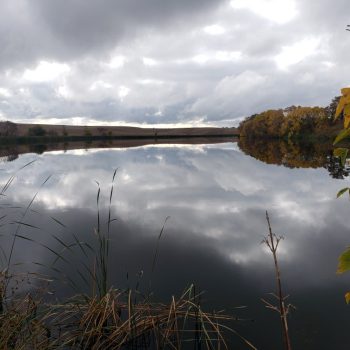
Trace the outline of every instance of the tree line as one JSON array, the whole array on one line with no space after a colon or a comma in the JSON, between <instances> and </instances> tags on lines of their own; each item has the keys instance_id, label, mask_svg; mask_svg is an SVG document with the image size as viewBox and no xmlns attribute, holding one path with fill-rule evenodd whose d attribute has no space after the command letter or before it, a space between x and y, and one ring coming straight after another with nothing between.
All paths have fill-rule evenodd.
<instances>
[{"instance_id":1,"label":"tree line","mask_svg":"<svg viewBox=\"0 0 350 350\"><path fill-rule=\"evenodd\" d=\"M325 107L311 107L293 106L282 109L273 109L265 111L261 113L252 115L241 122L239 126L240 135L250 138L253 137L265 138L263 137L276 138L283 138L287 139L294 138L298 138L307 135L311 135L334 136L341 128L341 122L334 120L334 116L340 97L335 97L329 106Z\"/></svg>"}]
</instances>

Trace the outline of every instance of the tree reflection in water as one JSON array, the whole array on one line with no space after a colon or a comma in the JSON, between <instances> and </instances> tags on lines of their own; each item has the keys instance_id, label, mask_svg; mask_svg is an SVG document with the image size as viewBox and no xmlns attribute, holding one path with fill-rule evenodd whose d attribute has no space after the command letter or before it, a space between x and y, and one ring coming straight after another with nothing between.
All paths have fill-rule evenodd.
<instances>
[{"instance_id":1,"label":"tree reflection in water","mask_svg":"<svg viewBox=\"0 0 350 350\"><path fill-rule=\"evenodd\" d=\"M331 177L338 179L342 179L348 176L350 171L350 167L344 166L341 163L339 158L333 155L333 145L329 142L311 142L299 141L299 142L290 140L286 141L282 140L257 138L254 139L242 137L238 143L240 149L246 154L268 164L282 165L289 168L323 168L327 169Z\"/></svg>"}]
</instances>

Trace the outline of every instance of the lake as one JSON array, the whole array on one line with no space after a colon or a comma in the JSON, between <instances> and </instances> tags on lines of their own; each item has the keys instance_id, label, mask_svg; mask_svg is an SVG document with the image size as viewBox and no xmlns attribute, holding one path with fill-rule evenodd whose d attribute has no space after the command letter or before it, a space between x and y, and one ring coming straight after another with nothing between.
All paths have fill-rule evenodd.
<instances>
[{"instance_id":1,"label":"lake","mask_svg":"<svg viewBox=\"0 0 350 350\"><path fill-rule=\"evenodd\" d=\"M347 198L336 199L337 192L349 184L348 173L332 155L329 145L295 145L272 142L251 142L247 141L192 145L176 144L148 145L130 148L95 148L46 151L45 147L33 148L26 153L17 154L15 149L3 150L0 171L0 182L3 187L11 176L16 176L1 200L2 222L2 249L9 252L16 226L15 221L25 222L19 234L32 240L17 238L12 261L20 271L40 272L57 257L43 245L56 249L62 248L53 236L69 241L73 232L82 239L93 242L97 218L97 181L101 188L99 203L102 227L108 219L109 207L113 220L111 227L110 279L114 287L136 287L142 291L153 290L154 299L168 301L173 294L178 295L192 283L205 294L201 296L204 309L223 309L243 319L234 323L235 329L260 349L282 349L278 314L266 308L260 298L274 301L270 293L276 291L272 256L261 242L268 231L264 212L269 211L273 232L285 236L278 249L284 293L290 295L288 301L295 306L289 318L292 342L295 349L348 349L350 342L348 327L350 307L345 304L344 295L350 288L350 274L336 275L338 257L350 243L350 227L349 223L350 203ZM67 263L61 262L61 268L83 291L85 287L77 274L79 254L65 251ZM74 292L69 283L54 282L52 288L59 298ZM111 207L109 203L112 178L115 168L117 172ZM236 336L232 338L232 344L237 344L237 349L246 349ZM38 193L27 214L22 211ZM159 234L167 217L164 230L159 240Z\"/></svg>"}]
</instances>

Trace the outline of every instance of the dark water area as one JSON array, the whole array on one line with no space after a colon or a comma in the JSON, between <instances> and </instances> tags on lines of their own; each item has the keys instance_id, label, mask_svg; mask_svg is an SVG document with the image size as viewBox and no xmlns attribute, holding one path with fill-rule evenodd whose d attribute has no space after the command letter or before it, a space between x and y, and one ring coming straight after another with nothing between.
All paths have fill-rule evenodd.
<instances>
[{"instance_id":1,"label":"dark water area","mask_svg":"<svg viewBox=\"0 0 350 350\"><path fill-rule=\"evenodd\" d=\"M282 349L279 315L265 307L260 298L274 301L269 293L276 291L272 257L261 242L267 231L265 211L269 212L274 233L285 236L278 250L284 290L295 307L290 316L291 339L294 349L348 349L350 342L348 327L350 307L345 304L344 295L350 288L350 274L336 275L338 257L350 243L350 226L347 220L350 210L350 202L345 198L336 199L336 193L348 184L348 172L332 154L331 146L326 144L302 145L263 142L259 144L241 140L239 144L230 142L220 144L178 145L151 145L132 148L86 149L19 154L7 160L5 152L0 167L0 182L2 186L15 173L15 179L4 196L0 198L2 215L6 214L1 231L2 248L6 253L9 249L15 226L10 223L22 219L23 209L39 190L31 209L22 220L31 226L21 227L21 234L34 240L17 239L12 263L23 263L15 268L31 272L43 272L41 264L48 266L56 257L43 244L57 250L62 248L54 236L71 243L73 231L81 240L94 244L97 215L96 202L97 180L101 186L100 209L102 223L107 221L111 181L114 169L118 168L112 207L112 217L118 219L112 223L110 267L110 282L117 288L137 287L144 292L153 291L155 300L168 301L173 294L178 295L193 282L203 293L202 302L205 309L223 309L245 320L235 322L233 326L259 349ZM81 253L64 251L67 263L61 262L60 267L82 290L86 289L77 272L80 267ZM58 297L65 297L75 292L68 284L54 282L52 288ZM230 347L238 349L248 348L233 335ZM159 245L155 269L151 270L158 241ZM161 227L169 215L162 237L157 241ZM21 167L34 160L32 164L20 170ZM41 187L46 178L51 175L49 181Z\"/></svg>"}]
</instances>

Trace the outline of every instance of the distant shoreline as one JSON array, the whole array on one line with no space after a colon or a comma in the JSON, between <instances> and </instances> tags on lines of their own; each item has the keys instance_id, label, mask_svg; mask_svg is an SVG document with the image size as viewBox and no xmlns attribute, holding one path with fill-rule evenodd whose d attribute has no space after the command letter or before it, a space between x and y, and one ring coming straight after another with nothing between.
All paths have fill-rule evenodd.
<instances>
[{"instance_id":1,"label":"distant shoreline","mask_svg":"<svg viewBox=\"0 0 350 350\"><path fill-rule=\"evenodd\" d=\"M16 159L20 154L34 153L41 154L45 152L58 151L80 150L97 149L105 149L116 148L121 149L134 148L148 146L177 145L177 146L194 145L205 145L238 142L239 138L237 137L226 136L210 137L199 137L180 137L155 139L149 138L128 138L130 139L106 138L97 139L92 138L83 140L79 140L79 138L73 138L73 141L67 139L56 142L52 140L48 141L42 138L34 138L29 141L31 142L19 142L18 139L13 139L12 142L0 142L0 164L2 160L9 161Z\"/></svg>"},{"instance_id":2,"label":"distant shoreline","mask_svg":"<svg viewBox=\"0 0 350 350\"><path fill-rule=\"evenodd\" d=\"M35 138L39 138L43 140L47 139L63 140L68 139L73 141L73 139L79 140L92 139L98 140L106 138L115 139L146 139L179 138L206 137L235 136L239 136L239 132L237 128L200 127L188 128L147 128L123 126L87 126L65 125L33 124L28 124L12 123L6 122L12 125L14 129L11 133L1 133L1 124L0 131L1 139L19 139L23 141Z\"/></svg>"}]
</instances>

